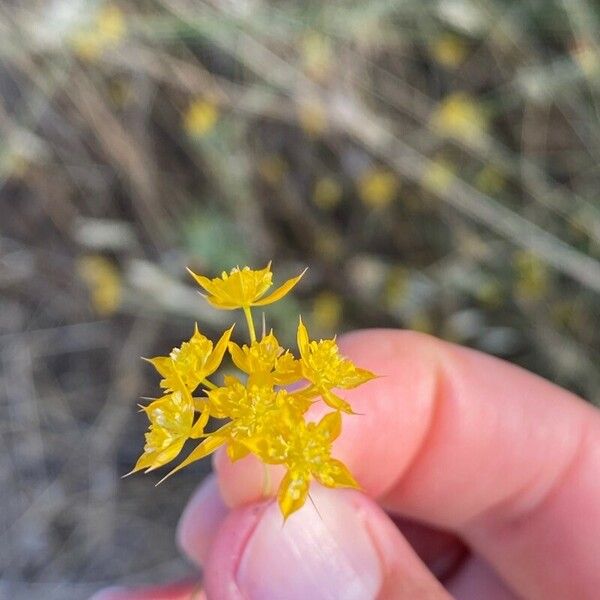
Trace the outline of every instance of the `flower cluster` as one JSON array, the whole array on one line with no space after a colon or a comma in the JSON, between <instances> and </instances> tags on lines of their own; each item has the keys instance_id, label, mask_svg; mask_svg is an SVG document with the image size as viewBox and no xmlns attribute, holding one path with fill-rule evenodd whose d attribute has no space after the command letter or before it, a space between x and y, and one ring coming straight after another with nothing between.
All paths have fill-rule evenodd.
<instances>
[{"instance_id":1,"label":"flower cluster","mask_svg":"<svg viewBox=\"0 0 600 600\"><path fill-rule=\"evenodd\" d=\"M202 441L169 475L225 446L229 458L234 461L252 453L264 463L284 465L286 472L278 491L278 503L285 519L304 504L312 478L329 487L357 487L357 483L345 465L331 456L331 444L341 433L342 413L352 413L352 407L334 390L355 388L373 378L373 374L340 355L335 339L313 341L300 318L297 331L298 356L281 347L274 333L263 331L261 339L257 338L251 308L275 303L295 286L304 273L287 281L273 292L266 295L273 283L270 263L263 270L237 269L213 279L189 272L206 293L206 299L214 307L227 310L243 309L249 332L249 343L241 346L231 340L233 326L225 332L215 344L201 333L196 326L192 337L168 355L148 359L162 377L160 384L164 395L142 408L150 422L143 453L132 471L151 471L175 460L189 438ZM220 387L209 379L218 369L226 353L240 372L239 376L226 375ZM307 410L321 398L332 410L316 422L306 421ZM208 433L204 430L210 417L229 420L216 431Z\"/></svg>"}]
</instances>

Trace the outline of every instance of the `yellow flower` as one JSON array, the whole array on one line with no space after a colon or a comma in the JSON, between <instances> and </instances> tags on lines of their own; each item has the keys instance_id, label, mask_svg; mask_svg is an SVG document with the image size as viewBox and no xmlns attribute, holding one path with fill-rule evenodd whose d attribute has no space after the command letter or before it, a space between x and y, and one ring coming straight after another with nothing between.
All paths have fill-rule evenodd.
<instances>
[{"instance_id":1,"label":"yellow flower","mask_svg":"<svg viewBox=\"0 0 600 600\"><path fill-rule=\"evenodd\" d=\"M185 459L168 473L166 477L224 447L232 462L252 453L266 464L280 464L287 469L278 494L280 508L285 519L304 504L313 478L328 487L354 487L358 485L346 467L331 455L332 444L341 432L341 411L352 413L350 405L332 391L337 388L347 389L355 387L375 377L371 372L357 367L349 360L341 356L335 339L310 341L306 328L300 319L297 335L300 359L282 346L272 331L257 339L251 307L269 304L283 298L297 283L305 272L288 280L273 292L266 294L272 285L271 262L263 269L236 268L213 279L189 272L207 293L211 305L228 310L243 308L248 325L249 344L240 345L230 340L233 327L224 332L215 345L195 327L192 337L166 356L155 357L149 360L163 377L160 383L166 394L143 409L150 421L143 453L132 471L151 471L168 463L178 456L187 440L203 438ZM226 375L222 387L207 379L219 366L227 349L241 376ZM321 399L336 410L317 422L307 422L305 416L310 407ZM203 433L210 417L228 421L215 431ZM305 386L292 392L282 386L302 382ZM193 397L192 392L201 385L203 389L200 397Z\"/></svg>"},{"instance_id":2,"label":"yellow flower","mask_svg":"<svg viewBox=\"0 0 600 600\"><path fill-rule=\"evenodd\" d=\"M439 193L444 191L453 184L455 178L454 167L450 162L442 158L435 158L429 161L423 174L421 182L424 188L433 193Z\"/></svg>"},{"instance_id":3,"label":"yellow flower","mask_svg":"<svg viewBox=\"0 0 600 600\"><path fill-rule=\"evenodd\" d=\"M389 171L378 169L372 169L365 172L358 181L358 193L360 198L365 205L374 208L383 208L389 205L395 197L398 191L399 183L395 174Z\"/></svg>"},{"instance_id":4,"label":"yellow flower","mask_svg":"<svg viewBox=\"0 0 600 600\"><path fill-rule=\"evenodd\" d=\"M240 370L249 375L265 374L270 376L275 385L287 385L299 380L302 376L299 363L289 351L282 348L272 331L259 341L252 342L250 346L245 345L241 347L233 342L229 342L229 349L233 362Z\"/></svg>"},{"instance_id":5,"label":"yellow flower","mask_svg":"<svg viewBox=\"0 0 600 600\"><path fill-rule=\"evenodd\" d=\"M431 128L442 136L450 137L464 141L471 142L478 139L485 131L487 124L487 119L480 105L467 93L457 92L446 97L432 114L431 121Z\"/></svg>"},{"instance_id":6,"label":"yellow flower","mask_svg":"<svg viewBox=\"0 0 600 600\"><path fill-rule=\"evenodd\" d=\"M160 467L172 461L179 454L185 443L190 438L197 438L201 436L209 417L208 412L203 412L194 424L195 413L193 399L187 390L179 390L154 401L143 409L150 421L149 431L145 434L146 442L143 453L131 473L144 469L150 471Z\"/></svg>"},{"instance_id":7,"label":"yellow flower","mask_svg":"<svg viewBox=\"0 0 600 600\"><path fill-rule=\"evenodd\" d=\"M263 296L272 285L271 262L263 270L252 270L245 266L242 270L238 267L231 270L229 274L224 271L220 277L212 279L196 274L188 270L195 280L207 293L207 299L210 304L217 308L228 310L268 305L281 299L295 286L304 274L306 269L299 275L288 280L268 296Z\"/></svg>"},{"instance_id":8,"label":"yellow flower","mask_svg":"<svg viewBox=\"0 0 600 600\"><path fill-rule=\"evenodd\" d=\"M300 319L297 334L297 342L301 357L302 374L312 385L308 390L314 391L315 395L321 395L324 401L331 407L352 414L352 409L348 403L331 391L334 388L350 389L357 387L375 377L370 371L356 367L350 360L341 356L335 339L315 341L309 341L308 331Z\"/></svg>"},{"instance_id":9,"label":"yellow flower","mask_svg":"<svg viewBox=\"0 0 600 600\"><path fill-rule=\"evenodd\" d=\"M231 336L233 326L225 332L213 349L213 342L199 332L196 323L194 333L188 342L183 342L180 348L174 348L169 356L161 356L147 359L163 377L159 385L164 389L173 391L179 389L182 383L191 392L195 390L205 379L217 370L221 363Z\"/></svg>"},{"instance_id":10,"label":"yellow flower","mask_svg":"<svg viewBox=\"0 0 600 600\"><path fill-rule=\"evenodd\" d=\"M218 121L219 113L217 105L213 102L202 99L197 99L190 104L184 116L184 125L185 129L189 135L199 137L205 135L210 132Z\"/></svg>"},{"instance_id":11,"label":"yellow flower","mask_svg":"<svg viewBox=\"0 0 600 600\"><path fill-rule=\"evenodd\" d=\"M121 278L119 272L112 262L102 256L84 256L77 260L77 271L80 278L84 281L88 288L90 293L91 302L96 312L102 316L111 316L119 307L121 302L122 292L122 287Z\"/></svg>"},{"instance_id":12,"label":"yellow flower","mask_svg":"<svg viewBox=\"0 0 600 600\"><path fill-rule=\"evenodd\" d=\"M71 42L74 51L82 58L86 60L94 60L107 48L117 45L119 41L123 38L126 32L126 22L122 12L117 6L107 5L100 10L95 16L90 26L79 31L72 37Z\"/></svg>"},{"instance_id":13,"label":"yellow flower","mask_svg":"<svg viewBox=\"0 0 600 600\"><path fill-rule=\"evenodd\" d=\"M269 440L273 443L282 440L276 435L284 423L298 423L312 402L301 394L291 394L284 390L273 389L273 381L267 374L261 377L251 378L246 385L233 376L225 376L225 385L209 391L205 407L208 414L214 418L223 419L228 418L232 420L211 435L203 442L179 465L169 473L167 477L188 465L209 455L222 445L226 444L229 457L233 460L240 459L262 442Z\"/></svg>"},{"instance_id":14,"label":"yellow flower","mask_svg":"<svg viewBox=\"0 0 600 600\"><path fill-rule=\"evenodd\" d=\"M341 184L333 178L325 176L318 179L315 185L313 196L313 202L320 208L326 210L332 209L339 204L343 192Z\"/></svg>"},{"instance_id":15,"label":"yellow flower","mask_svg":"<svg viewBox=\"0 0 600 600\"><path fill-rule=\"evenodd\" d=\"M331 457L331 445L341 432L341 414L337 411L326 415L318 423L301 421L295 422L289 419L280 421L279 435L266 439L259 439L255 445L251 444L252 450L260 459L269 464L284 464L287 468L287 472L280 485L278 493L278 503L285 519L304 504L308 493L311 479L315 479L325 486L333 488L340 487L351 487L358 488L359 486L343 463Z\"/></svg>"},{"instance_id":16,"label":"yellow flower","mask_svg":"<svg viewBox=\"0 0 600 600\"><path fill-rule=\"evenodd\" d=\"M466 57L467 51L467 47L462 39L452 34L447 33L438 37L430 47L431 54L437 62L447 67L454 68L458 67Z\"/></svg>"}]
</instances>

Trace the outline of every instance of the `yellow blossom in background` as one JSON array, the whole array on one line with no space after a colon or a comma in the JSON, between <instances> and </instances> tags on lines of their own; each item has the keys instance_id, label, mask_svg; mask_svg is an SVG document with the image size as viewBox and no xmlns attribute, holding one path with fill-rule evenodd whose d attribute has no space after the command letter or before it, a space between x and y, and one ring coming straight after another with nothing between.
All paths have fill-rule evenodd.
<instances>
[{"instance_id":1,"label":"yellow blossom in background","mask_svg":"<svg viewBox=\"0 0 600 600\"><path fill-rule=\"evenodd\" d=\"M301 55L303 67L306 73L314 79L318 81L325 81L331 72L332 58L331 46L327 38L316 32L310 32L302 38L301 47Z\"/></svg>"},{"instance_id":2,"label":"yellow blossom in background","mask_svg":"<svg viewBox=\"0 0 600 600\"><path fill-rule=\"evenodd\" d=\"M371 208L379 209L387 207L395 198L399 188L399 182L397 177L393 172L377 168L367 170L363 173L358 181L358 193L361 200L365 205Z\"/></svg>"},{"instance_id":3,"label":"yellow blossom in background","mask_svg":"<svg viewBox=\"0 0 600 600\"><path fill-rule=\"evenodd\" d=\"M104 257L99 255L92 255L79 258L76 265L76 269L79 276L86 285L89 291L92 305L95 311L101 316L109 316L116 312L121 304L122 294L122 280L119 271L111 261Z\"/></svg>"},{"instance_id":4,"label":"yellow blossom in background","mask_svg":"<svg viewBox=\"0 0 600 600\"><path fill-rule=\"evenodd\" d=\"M314 300L311 316L311 321L319 331L324 330L331 330L337 328L341 320L343 308L343 303L340 297L334 293L329 291L325 291L318 294Z\"/></svg>"},{"instance_id":5,"label":"yellow blossom in background","mask_svg":"<svg viewBox=\"0 0 600 600\"><path fill-rule=\"evenodd\" d=\"M427 313L423 312L417 312L409 319L407 324L410 329L418 332L430 334L434 332L434 324L431 318Z\"/></svg>"},{"instance_id":6,"label":"yellow blossom in background","mask_svg":"<svg viewBox=\"0 0 600 600\"><path fill-rule=\"evenodd\" d=\"M422 178L421 183L426 190L435 193L441 192L447 189L452 183L455 177L454 166L449 161L440 158L429 161Z\"/></svg>"},{"instance_id":7,"label":"yellow blossom in background","mask_svg":"<svg viewBox=\"0 0 600 600\"><path fill-rule=\"evenodd\" d=\"M209 133L214 129L219 117L219 111L217 105L213 102L206 99L195 99L188 107L184 115L183 122L186 132L193 137L200 137Z\"/></svg>"},{"instance_id":8,"label":"yellow blossom in background","mask_svg":"<svg viewBox=\"0 0 600 600\"><path fill-rule=\"evenodd\" d=\"M487 165L476 175L475 182L476 186L481 190L487 193L494 194L502 190L505 186L506 180L500 171L491 165Z\"/></svg>"},{"instance_id":9,"label":"yellow blossom in background","mask_svg":"<svg viewBox=\"0 0 600 600\"><path fill-rule=\"evenodd\" d=\"M125 35L127 28L125 18L122 12L118 7L109 4L102 7L93 18L90 25L76 32L71 39L71 45L76 53L82 58L86 60L93 60L99 57L105 49L117 46Z\"/></svg>"},{"instance_id":10,"label":"yellow blossom in background","mask_svg":"<svg viewBox=\"0 0 600 600\"><path fill-rule=\"evenodd\" d=\"M343 191L341 185L338 181L331 177L324 176L318 179L316 182L312 198L315 205L324 210L330 210L337 206L341 199Z\"/></svg>"},{"instance_id":11,"label":"yellow blossom in background","mask_svg":"<svg viewBox=\"0 0 600 600\"><path fill-rule=\"evenodd\" d=\"M456 92L443 99L431 115L430 125L433 131L442 136L468 142L476 141L485 132L487 125L487 119L480 105L468 94L461 92Z\"/></svg>"},{"instance_id":12,"label":"yellow blossom in background","mask_svg":"<svg viewBox=\"0 0 600 600\"><path fill-rule=\"evenodd\" d=\"M298 105L298 121L301 127L306 134L311 137L317 137L323 134L327 128L327 114L323 105L315 101L308 101Z\"/></svg>"},{"instance_id":13,"label":"yellow blossom in background","mask_svg":"<svg viewBox=\"0 0 600 600\"><path fill-rule=\"evenodd\" d=\"M276 155L271 155L262 159L259 164L259 172L262 178L269 184L274 187L281 184L287 171L288 167L284 159Z\"/></svg>"},{"instance_id":14,"label":"yellow blossom in background","mask_svg":"<svg viewBox=\"0 0 600 600\"><path fill-rule=\"evenodd\" d=\"M228 310L241 308L246 317L250 342L242 345L230 340L233 326L224 332L215 345L195 327L192 337L167 355L148 359L163 377L159 384L167 394L142 408L150 422L143 453L130 473L142 470L148 472L167 464L179 455L188 440L203 439L166 477L224 447L230 459L235 461L251 453L267 464L279 464L287 469L278 493L279 506L284 519L303 506L308 495L310 482L315 480L327 487L359 487L344 464L331 455L333 441L341 434L342 412L353 413L350 405L332 390L338 388L345 389L356 388L375 376L341 355L334 339L310 341L306 328L300 319L297 337L299 356L281 345L272 330L257 339L251 308L270 304L284 297L297 283L305 272L288 280L270 294L266 295L272 284L271 262L264 269L236 268L212 279L190 272L207 294L207 300L217 308ZM226 349L240 376L226 375L221 386L210 380L222 362ZM306 414L310 407L321 400L333 409L316 422L307 421ZM219 428L206 434L205 429L210 418L228 421Z\"/></svg>"},{"instance_id":15,"label":"yellow blossom in background","mask_svg":"<svg viewBox=\"0 0 600 600\"><path fill-rule=\"evenodd\" d=\"M515 253L514 258L514 265L516 273L515 286L515 294L520 298L527 301L538 301L546 295L549 289L549 273L546 264L541 261L538 256L529 251L523 250Z\"/></svg>"},{"instance_id":16,"label":"yellow blossom in background","mask_svg":"<svg viewBox=\"0 0 600 600\"><path fill-rule=\"evenodd\" d=\"M467 46L461 38L453 34L445 33L436 38L434 42L430 45L430 52L434 59L440 64L446 67L455 68L459 66L464 60L467 54Z\"/></svg>"},{"instance_id":17,"label":"yellow blossom in background","mask_svg":"<svg viewBox=\"0 0 600 600\"><path fill-rule=\"evenodd\" d=\"M600 74L600 53L597 48L597 44L586 41L580 41L575 45L571 51L571 55L576 64L577 64L586 77L597 76Z\"/></svg>"}]
</instances>

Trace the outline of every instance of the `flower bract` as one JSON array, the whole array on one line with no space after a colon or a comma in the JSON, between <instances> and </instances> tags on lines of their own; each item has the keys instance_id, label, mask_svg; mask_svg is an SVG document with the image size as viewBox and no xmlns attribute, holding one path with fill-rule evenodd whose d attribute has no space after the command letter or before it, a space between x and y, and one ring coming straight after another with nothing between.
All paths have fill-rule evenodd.
<instances>
[{"instance_id":1,"label":"flower bract","mask_svg":"<svg viewBox=\"0 0 600 600\"><path fill-rule=\"evenodd\" d=\"M262 270L252 270L247 267L242 268L236 267L228 273L224 271L220 277L212 279L194 273L189 271L196 281L207 292L207 299L210 304L217 308L229 310L267 305L282 299L298 282L305 272L288 280L268 296L264 296L272 285L271 262Z\"/></svg>"}]
</instances>

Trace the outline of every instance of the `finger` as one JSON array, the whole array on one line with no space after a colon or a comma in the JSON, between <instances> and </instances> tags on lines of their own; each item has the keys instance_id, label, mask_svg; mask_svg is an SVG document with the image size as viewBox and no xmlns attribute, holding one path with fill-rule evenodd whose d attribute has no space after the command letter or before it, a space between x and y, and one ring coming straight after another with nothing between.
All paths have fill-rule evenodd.
<instances>
[{"instance_id":1,"label":"finger","mask_svg":"<svg viewBox=\"0 0 600 600\"><path fill-rule=\"evenodd\" d=\"M222 500L215 476L211 473L198 488L186 506L178 524L176 537L179 546L185 555L198 565L202 565L205 561L214 538L222 522L225 518L229 510Z\"/></svg>"},{"instance_id":2,"label":"finger","mask_svg":"<svg viewBox=\"0 0 600 600\"><path fill-rule=\"evenodd\" d=\"M206 600L206 596L200 588L199 582L179 582L158 586L152 586L140 588L113 587L102 590L93 595L89 600Z\"/></svg>"},{"instance_id":3,"label":"finger","mask_svg":"<svg viewBox=\"0 0 600 600\"><path fill-rule=\"evenodd\" d=\"M225 521L214 543L207 566L205 583L208 597L223 600L278 600L282 598L289 600L332 600L342 598L349 600L424 598L433 600L450 598L441 585L425 567L394 525L376 504L360 493L347 490L331 490L315 485L310 489L314 504L308 503L284 523L276 503L271 501L250 505L233 511Z\"/></svg>"},{"instance_id":4,"label":"finger","mask_svg":"<svg viewBox=\"0 0 600 600\"><path fill-rule=\"evenodd\" d=\"M586 597L600 585L596 559L600 552L600 487L596 482L600 466L600 419L596 410L573 395L517 367L485 355L415 333L394 331L357 332L343 339L343 351L359 365L383 376L343 395L362 416L346 417L342 434L336 443L335 455L346 462L365 490L392 511L458 533L484 555L519 594L535 597ZM233 505L259 497L265 484L251 460L232 466L218 456L215 462L224 496ZM235 476L244 481L244 488L236 484Z\"/></svg>"},{"instance_id":5,"label":"finger","mask_svg":"<svg viewBox=\"0 0 600 600\"><path fill-rule=\"evenodd\" d=\"M399 529L402 535L409 543L419 557L438 580L444 582L458 570L463 564L468 551L463 542L454 535L444 531L436 530L419 523L405 519L392 517L392 520Z\"/></svg>"},{"instance_id":6,"label":"finger","mask_svg":"<svg viewBox=\"0 0 600 600\"><path fill-rule=\"evenodd\" d=\"M456 600L479 600L483 598L486 600L518 600L518 597L510 590L493 570L487 564L477 557L470 557L461 567L460 571L445 584L448 590Z\"/></svg>"}]
</instances>

